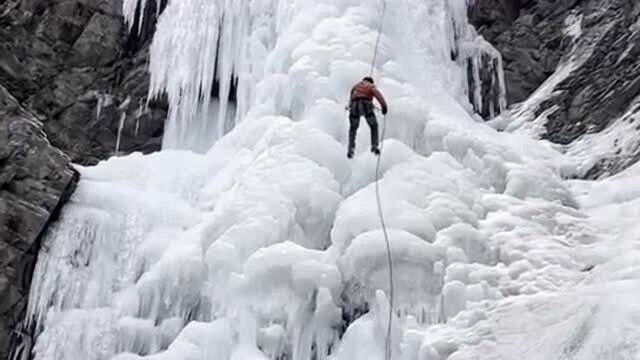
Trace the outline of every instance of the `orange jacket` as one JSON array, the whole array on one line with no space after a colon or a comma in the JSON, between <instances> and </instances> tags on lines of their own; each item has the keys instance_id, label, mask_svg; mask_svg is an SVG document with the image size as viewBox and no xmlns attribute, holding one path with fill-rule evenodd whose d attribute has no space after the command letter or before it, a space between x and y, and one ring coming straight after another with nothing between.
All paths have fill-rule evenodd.
<instances>
[{"instance_id":1,"label":"orange jacket","mask_svg":"<svg viewBox=\"0 0 640 360\"><path fill-rule=\"evenodd\" d=\"M361 81L354 86L351 91L351 101L362 99L372 101L374 97L376 98L382 108L383 112L386 112L387 104L382 94L378 90L375 86L367 81Z\"/></svg>"}]
</instances>

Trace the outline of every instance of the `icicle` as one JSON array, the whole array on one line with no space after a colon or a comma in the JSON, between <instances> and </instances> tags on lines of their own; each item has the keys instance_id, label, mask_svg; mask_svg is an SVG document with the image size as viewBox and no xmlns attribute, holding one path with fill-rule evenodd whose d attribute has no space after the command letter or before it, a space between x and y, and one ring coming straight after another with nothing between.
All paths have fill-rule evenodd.
<instances>
[{"instance_id":1,"label":"icicle","mask_svg":"<svg viewBox=\"0 0 640 360\"><path fill-rule=\"evenodd\" d=\"M123 102L118 106L118 110L123 111L125 111L128 107L129 106L131 101L131 98L128 94L127 96Z\"/></svg>"},{"instance_id":2,"label":"icicle","mask_svg":"<svg viewBox=\"0 0 640 360\"><path fill-rule=\"evenodd\" d=\"M117 137L115 151L115 156L118 156L121 140L122 131L123 129L126 117L126 112L122 112L120 119L117 133Z\"/></svg>"},{"instance_id":3,"label":"icicle","mask_svg":"<svg viewBox=\"0 0 640 360\"><path fill-rule=\"evenodd\" d=\"M472 64L473 88L469 89L473 95L473 104L476 112L481 113L483 108L482 87L482 81L480 73L482 66L481 54L477 53L471 59Z\"/></svg>"},{"instance_id":4,"label":"icicle","mask_svg":"<svg viewBox=\"0 0 640 360\"><path fill-rule=\"evenodd\" d=\"M113 96L112 96L108 94L99 94L99 92L96 96L97 100L96 113L96 119L99 120L101 115L102 109L105 107L111 106L113 103Z\"/></svg>"},{"instance_id":5,"label":"icicle","mask_svg":"<svg viewBox=\"0 0 640 360\"><path fill-rule=\"evenodd\" d=\"M507 95L505 79L504 74L504 69L502 56L498 53L497 60L498 64L495 70L497 77L499 92L499 113L503 113L507 108Z\"/></svg>"},{"instance_id":6,"label":"icicle","mask_svg":"<svg viewBox=\"0 0 640 360\"><path fill-rule=\"evenodd\" d=\"M129 27L128 28L130 32L137 19L138 21L138 28L137 30L139 34L142 29L142 25L144 20L144 16L148 0L123 0L123 15L125 20L125 24ZM157 4L159 10L161 0L158 0ZM139 12L139 15L136 20L136 12Z\"/></svg>"},{"instance_id":7,"label":"icicle","mask_svg":"<svg viewBox=\"0 0 640 360\"><path fill-rule=\"evenodd\" d=\"M137 137L139 129L140 122L140 118L141 118L143 114L143 110L144 106L145 106L143 101L140 101L139 104L138 108L136 111L136 122L134 134Z\"/></svg>"},{"instance_id":8,"label":"icicle","mask_svg":"<svg viewBox=\"0 0 640 360\"><path fill-rule=\"evenodd\" d=\"M102 108L103 104L103 99L102 97L98 97L98 100L96 110L96 120L99 120L100 118Z\"/></svg>"}]
</instances>

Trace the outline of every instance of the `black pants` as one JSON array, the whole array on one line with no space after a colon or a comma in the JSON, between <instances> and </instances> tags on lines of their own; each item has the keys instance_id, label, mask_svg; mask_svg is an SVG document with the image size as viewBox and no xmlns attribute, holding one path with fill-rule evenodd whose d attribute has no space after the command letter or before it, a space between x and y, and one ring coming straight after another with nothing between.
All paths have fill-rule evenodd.
<instances>
[{"instance_id":1,"label":"black pants","mask_svg":"<svg viewBox=\"0 0 640 360\"><path fill-rule=\"evenodd\" d=\"M355 141L361 117L364 116L370 128L371 140L371 149L377 149L379 140L378 135L378 125L376 117L373 110L374 109L373 104L371 101L363 99L356 99L351 102L349 118L350 122L349 139L348 148L350 152L353 152L355 148Z\"/></svg>"}]
</instances>

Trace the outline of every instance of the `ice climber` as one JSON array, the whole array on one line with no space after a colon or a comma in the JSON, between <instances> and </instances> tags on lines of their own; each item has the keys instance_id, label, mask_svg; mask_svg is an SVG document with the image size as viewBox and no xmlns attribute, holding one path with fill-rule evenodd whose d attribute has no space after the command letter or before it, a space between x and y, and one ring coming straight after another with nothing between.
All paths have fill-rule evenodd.
<instances>
[{"instance_id":1,"label":"ice climber","mask_svg":"<svg viewBox=\"0 0 640 360\"><path fill-rule=\"evenodd\" d=\"M348 150L347 157L352 158L354 154L356 137L361 117L364 116L370 128L371 138L371 151L376 155L380 154L378 147L379 138L378 135L378 123L374 111L373 98L375 97L381 107L382 114L386 115L388 110L386 101L383 96L378 90L374 84L374 80L370 77L365 77L362 81L358 83L352 88L350 97L349 116L350 126L348 144Z\"/></svg>"}]
</instances>

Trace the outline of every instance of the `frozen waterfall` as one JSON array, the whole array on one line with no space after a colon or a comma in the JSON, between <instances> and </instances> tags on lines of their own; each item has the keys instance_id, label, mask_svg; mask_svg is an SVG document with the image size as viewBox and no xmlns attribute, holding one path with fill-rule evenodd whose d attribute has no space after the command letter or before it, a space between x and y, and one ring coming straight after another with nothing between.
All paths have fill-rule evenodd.
<instances>
[{"instance_id":1,"label":"frozen waterfall","mask_svg":"<svg viewBox=\"0 0 640 360\"><path fill-rule=\"evenodd\" d=\"M330 0L170 0L159 21L151 50L151 96L167 93L170 110L163 151L150 155L134 154L105 161L94 167L81 168L82 181L61 219L48 234L34 276L27 320L36 330L35 359L132 360L248 360L265 359L320 360L383 359L388 306L386 255L376 209L373 183L375 159L368 151L368 129L361 127L356 158L346 160L346 102L350 86L369 72L382 6L382 1ZM504 107L504 87L500 85L493 99L483 99L477 74L485 56L500 64L498 54L467 24L465 0L389 0L375 76L390 105L382 165L381 194L394 257L396 293L392 339L394 360L490 359L477 354L499 354L494 359L515 359L519 337L510 337L512 349L501 346L500 320L517 318L531 298L534 305L583 281L585 258L579 250L595 241L568 185L561 178L569 163L549 145L519 135L495 132L472 113L484 103ZM569 316L576 304L554 299L570 319L585 320L590 313ZM128 23L145 1L124 0ZM572 327L557 325L552 340L569 337ZM499 65L493 82L502 85Z\"/></svg>"},{"instance_id":2,"label":"frozen waterfall","mask_svg":"<svg viewBox=\"0 0 640 360\"><path fill-rule=\"evenodd\" d=\"M251 1L247 0L184 0L169 2L159 21L150 52L151 81L149 99L166 94L170 104L169 118L163 144L165 149L186 149L205 152L235 125L245 118L272 115L287 116L295 120L302 118L312 102L325 97L342 100L343 94L330 95L346 82L365 74L365 64L372 61L377 28L382 25L382 0L372 1L363 6L357 1L314 2L286 0ZM489 44L477 37L466 22L466 1L438 1L428 6L420 2L403 4L399 10L392 3L383 46L384 56L378 62L377 75L391 67L401 66L415 80L429 82L440 81L460 103L465 104L463 97L468 97L476 108L483 109L483 100L489 105L492 115L504 109L505 97L500 56ZM483 65L492 67L493 98L482 100L480 72ZM127 22L133 26L137 7L147 7L146 0L125 0L124 9ZM410 47L392 43L414 37ZM337 83L327 83L329 74L335 74ZM400 18L412 20L408 24L395 23ZM467 70L473 75L467 80Z\"/></svg>"}]
</instances>

